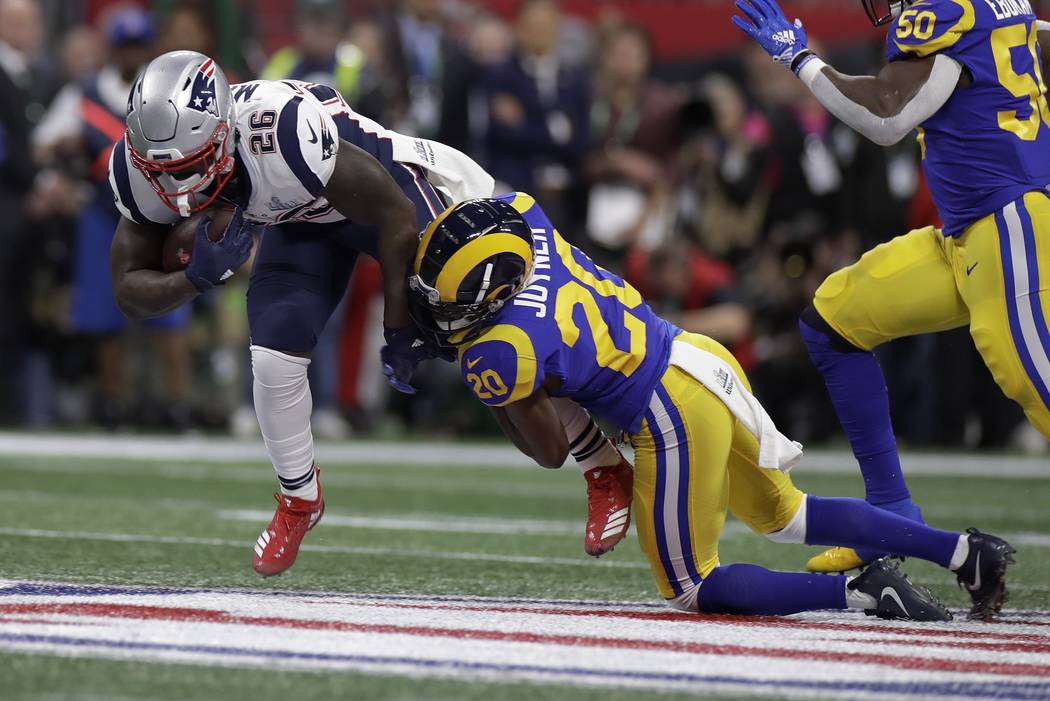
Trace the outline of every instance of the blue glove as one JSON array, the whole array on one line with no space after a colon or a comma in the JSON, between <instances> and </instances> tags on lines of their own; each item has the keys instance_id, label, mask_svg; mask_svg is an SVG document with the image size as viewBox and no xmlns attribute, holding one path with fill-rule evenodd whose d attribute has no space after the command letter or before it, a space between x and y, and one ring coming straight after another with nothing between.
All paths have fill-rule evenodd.
<instances>
[{"instance_id":1,"label":"blue glove","mask_svg":"<svg viewBox=\"0 0 1050 701\"><path fill-rule=\"evenodd\" d=\"M792 23L788 20L775 0L736 0L735 7L749 19L732 16L733 23L754 40L778 63L792 69L797 74L808 58L814 56L808 48L807 36L801 21L797 19Z\"/></svg>"},{"instance_id":2,"label":"blue glove","mask_svg":"<svg viewBox=\"0 0 1050 701\"><path fill-rule=\"evenodd\" d=\"M185 271L186 276L201 294L217 285L221 285L249 259L253 243L254 224L244 221L242 209L238 206L229 222L222 238L214 243L208 236L208 227L211 221L211 217L202 217L198 224L191 259Z\"/></svg>"},{"instance_id":3,"label":"blue glove","mask_svg":"<svg viewBox=\"0 0 1050 701\"><path fill-rule=\"evenodd\" d=\"M421 361L439 357L436 349L421 338L413 325L396 329L385 329L384 335L387 345L380 349L384 372L390 385L398 391L407 394L415 394L417 390L409 383L416 368Z\"/></svg>"}]
</instances>

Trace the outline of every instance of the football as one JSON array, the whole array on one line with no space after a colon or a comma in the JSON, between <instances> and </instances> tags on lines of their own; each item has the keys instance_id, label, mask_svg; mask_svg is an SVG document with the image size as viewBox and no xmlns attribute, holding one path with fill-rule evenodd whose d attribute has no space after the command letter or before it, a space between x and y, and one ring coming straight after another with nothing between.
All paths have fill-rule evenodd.
<instances>
[{"instance_id":1,"label":"football","mask_svg":"<svg viewBox=\"0 0 1050 701\"><path fill-rule=\"evenodd\" d=\"M173 225L164 242L162 254L162 265L164 272L174 272L184 270L188 265L191 259L198 223L202 217L211 217L211 221L208 226L208 235L210 240L217 241L221 239L234 212L233 207L214 207L182 220Z\"/></svg>"}]
</instances>

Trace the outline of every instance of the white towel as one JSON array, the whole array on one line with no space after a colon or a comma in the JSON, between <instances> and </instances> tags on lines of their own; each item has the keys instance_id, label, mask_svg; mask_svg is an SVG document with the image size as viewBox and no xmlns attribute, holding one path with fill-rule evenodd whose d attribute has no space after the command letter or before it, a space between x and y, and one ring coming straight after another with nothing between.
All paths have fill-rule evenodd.
<instances>
[{"instance_id":1,"label":"white towel","mask_svg":"<svg viewBox=\"0 0 1050 701\"><path fill-rule=\"evenodd\" d=\"M480 166L469 157L456 149L434 141L406 136L388 130L387 135L391 138L393 159L398 162L415 165L427 171L428 180L454 203L476 198L493 196L495 184L494 179Z\"/></svg>"},{"instance_id":2,"label":"white towel","mask_svg":"<svg viewBox=\"0 0 1050 701\"><path fill-rule=\"evenodd\" d=\"M675 340L672 345L670 364L683 370L700 382L726 404L731 413L758 439L759 445L759 467L787 472L801 460L803 446L780 433L773 421L756 398L746 388L730 364L717 356L680 340Z\"/></svg>"}]
</instances>

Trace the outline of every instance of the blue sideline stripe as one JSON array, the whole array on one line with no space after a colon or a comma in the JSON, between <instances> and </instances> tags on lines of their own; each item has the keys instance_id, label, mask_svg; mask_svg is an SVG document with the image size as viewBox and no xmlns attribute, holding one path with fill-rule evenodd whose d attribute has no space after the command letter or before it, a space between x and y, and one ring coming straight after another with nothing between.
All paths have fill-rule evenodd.
<instances>
[{"instance_id":1,"label":"blue sideline stripe","mask_svg":"<svg viewBox=\"0 0 1050 701\"><path fill-rule=\"evenodd\" d=\"M469 662L461 660L438 660L410 657L390 657L281 650L267 650L221 646L137 642L50 635L20 634L0 634L0 641L19 643L61 645L76 647L98 647L125 650L162 651L211 654L232 657L301 660L324 662L345 662L377 665L412 666L426 669L461 670L507 673L541 674L546 676L581 677L698 684L731 684L756 687L844 691L868 691L893 695L960 696L983 698L1034 700L1046 699L1050 689L1050 682L1013 682L1005 680L966 682L845 682L806 680L755 679L718 675L610 670L581 667L545 667L540 665Z\"/></svg>"}]
</instances>

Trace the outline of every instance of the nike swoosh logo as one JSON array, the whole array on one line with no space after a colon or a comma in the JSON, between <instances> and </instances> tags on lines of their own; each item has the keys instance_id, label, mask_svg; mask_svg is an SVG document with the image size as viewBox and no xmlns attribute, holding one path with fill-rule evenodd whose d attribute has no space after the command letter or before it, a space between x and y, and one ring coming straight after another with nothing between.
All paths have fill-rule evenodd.
<instances>
[{"instance_id":1,"label":"nike swoosh logo","mask_svg":"<svg viewBox=\"0 0 1050 701\"><path fill-rule=\"evenodd\" d=\"M312 137L308 139L309 143L313 144L318 142L318 139L314 130L311 123L309 122L307 123Z\"/></svg>"},{"instance_id":2,"label":"nike swoosh logo","mask_svg":"<svg viewBox=\"0 0 1050 701\"><path fill-rule=\"evenodd\" d=\"M482 360L482 357L478 357L473 360L467 360L466 364L468 369L471 369L476 365Z\"/></svg>"},{"instance_id":3,"label":"nike swoosh logo","mask_svg":"<svg viewBox=\"0 0 1050 701\"><path fill-rule=\"evenodd\" d=\"M980 561L981 554L979 551L975 564L975 580L973 585L968 585L968 589L971 591L976 591L980 590L982 582L981 578Z\"/></svg>"},{"instance_id":4,"label":"nike swoosh logo","mask_svg":"<svg viewBox=\"0 0 1050 701\"><path fill-rule=\"evenodd\" d=\"M966 272L967 276L969 276L979 263L974 263L974 264L968 267L967 266Z\"/></svg>"},{"instance_id":5,"label":"nike swoosh logo","mask_svg":"<svg viewBox=\"0 0 1050 701\"><path fill-rule=\"evenodd\" d=\"M880 599L888 596L897 603L904 615L910 617L910 615L896 590L891 587L885 587L881 593Z\"/></svg>"}]
</instances>

